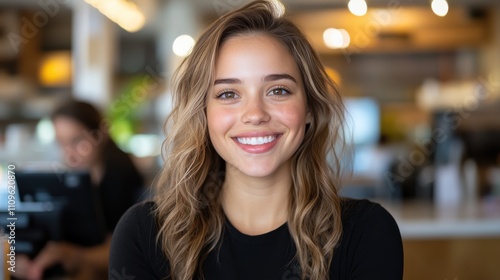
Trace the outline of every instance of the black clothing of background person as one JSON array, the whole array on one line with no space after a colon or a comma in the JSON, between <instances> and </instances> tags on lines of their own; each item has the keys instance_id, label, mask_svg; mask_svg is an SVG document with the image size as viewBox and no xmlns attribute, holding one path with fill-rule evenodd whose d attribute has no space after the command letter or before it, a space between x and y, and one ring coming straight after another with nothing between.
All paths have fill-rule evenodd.
<instances>
[{"instance_id":1,"label":"black clothing of background person","mask_svg":"<svg viewBox=\"0 0 500 280\"><path fill-rule=\"evenodd\" d=\"M83 101L69 100L56 109L51 116L56 138L63 153L64 161L71 170L89 172L91 182L93 207L98 218L91 226L78 216L67 212L63 214L62 220L63 236L62 240L55 240L47 243L33 259L25 258L21 261L25 271L18 278L35 279L42 279L45 273L52 267L62 266L65 273L78 279L103 279L108 269L108 258L111 238L111 234L122 214L136 202L143 183L142 177L129 156L118 148L111 138L108 130L110 125L97 108L93 105Z\"/></svg>"},{"instance_id":2,"label":"black clothing of background person","mask_svg":"<svg viewBox=\"0 0 500 280\"><path fill-rule=\"evenodd\" d=\"M107 139L102 148L103 153L102 158L104 169L103 177L97 185L91 186L92 190L94 207L97 218L98 225L91 227L87 224L82 224L75 216L70 213L63 213L63 218L62 225L64 241L75 243L84 246L91 246L99 244L105 240L107 235L112 234L121 216L138 200L143 184L143 180L142 176L134 165L129 155L124 152L112 141Z\"/></svg>"},{"instance_id":3,"label":"black clothing of background person","mask_svg":"<svg viewBox=\"0 0 500 280\"><path fill-rule=\"evenodd\" d=\"M120 218L126 211L130 207L138 200L143 184L143 178L133 163L129 155L120 150L115 143L108 140L103 149L103 159L105 167L104 175L97 188L99 191L106 228L107 232L112 233Z\"/></svg>"}]
</instances>

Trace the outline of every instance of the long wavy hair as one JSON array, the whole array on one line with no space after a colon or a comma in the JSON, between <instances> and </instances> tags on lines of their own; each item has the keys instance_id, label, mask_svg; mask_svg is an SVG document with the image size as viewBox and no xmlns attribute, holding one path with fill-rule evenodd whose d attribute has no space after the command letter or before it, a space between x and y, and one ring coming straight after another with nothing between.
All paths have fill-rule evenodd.
<instances>
[{"instance_id":1,"label":"long wavy hair","mask_svg":"<svg viewBox=\"0 0 500 280\"><path fill-rule=\"evenodd\" d=\"M275 4L269 1L256 1L222 16L210 25L199 37L191 53L182 63L174 75L173 83L174 108L166 122L166 139L163 145L164 165L156 185L155 199L156 209L155 213L159 229L157 238L169 262L171 279L184 280L202 277L202 265L208 254L216 248L222 236L225 220L219 196L224 181L225 163L215 150L209 138L206 113L207 94L213 86L215 63L221 44L230 37L248 34L264 34L272 37L282 43L293 57L299 68L304 85L308 107L313 119L307 126L303 142L293 156L291 173L293 185L290 194L291 202L287 224L297 250L296 259L299 263L303 279L327 279L333 254L342 232L340 200L337 190L341 177L341 151L345 149L344 134L344 104L335 84L327 75L317 55L303 34L292 22L280 15Z\"/></svg>"}]
</instances>

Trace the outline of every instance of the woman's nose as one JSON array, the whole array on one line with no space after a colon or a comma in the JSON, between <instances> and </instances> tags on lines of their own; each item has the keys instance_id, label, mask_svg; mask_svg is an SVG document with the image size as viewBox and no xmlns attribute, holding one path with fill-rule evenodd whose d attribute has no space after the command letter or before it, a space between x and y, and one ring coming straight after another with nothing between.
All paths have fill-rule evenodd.
<instances>
[{"instance_id":1,"label":"woman's nose","mask_svg":"<svg viewBox=\"0 0 500 280\"><path fill-rule=\"evenodd\" d=\"M242 117L242 121L244 124L259 125L259 124L266 123L270 120L270 116L264 102L261 98L251 98L253 99L246 100L244 105L242 109L243 111Z\"/></svg>"}]
</instances>

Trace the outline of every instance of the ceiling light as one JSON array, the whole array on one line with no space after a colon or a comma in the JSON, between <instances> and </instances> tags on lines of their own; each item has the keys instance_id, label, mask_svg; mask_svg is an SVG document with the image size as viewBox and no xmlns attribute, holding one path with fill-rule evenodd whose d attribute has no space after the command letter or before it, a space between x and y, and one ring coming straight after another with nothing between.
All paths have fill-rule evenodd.
<instances>
[{"instance_id":1,"label":"ceiling light","mask_svg":"<svg viewBox=\"0 0 500 280\"><path fill-rule=\"evenodd\" d=\"M174 40L173 45L173 51L175 55L182 57L189 55L195 43L195 41L191 36L187 35L181 35Z\"/></svg>"},{"instance_id":2,"label":"ceiling light","mask_svg":"<svg viewBox=\"0 0 500 280\"><path fill-rule=\"evenodd\" d=\"M448 12L449 8L448 4L446 0L433 0L431 4L431 7L434 13L439 16L442 17L444 17Z\"/></svg>"},{"instance_id":3,"label":"ceiling light","mask_svg":"<svg viewBox=\"0 0 500 280\"><path fill-rule=\"evenodd\" d=\"M335 49L346 48L349 46L350 42L350 37L347 31L343 29L328 28L324 31L323 35L323 39L325 43L326 46L332 49Z\"/></svg>"},{"instance_id":4,"label":"ceiling light","mask_svg":"<svg viewBox=\"0 0 500 280\"><path fill-rule=\"evenodd\" d=\"M368 10L367 4L365 0L350 0L348 4L348 8L351 13L357 16L364 16L367 12L367 8Z\"/></svg>"},{"instance_id":5,"label":"ceiling light","mask_svg":"<svg viewBox=\"0 0 500 280\"><path fill-rule=\"evenodd\" d=\"M285 7L281 1L279 0L272 0L270 1L274 8L274 16L278 18L282 17L285 13Z\"/></svg>"},{"instance_id":6,"label":"ceiling light","mask_svg":"<svg viewBox=\"0 0 500 280\"><path fill-rule=\"evenodd\" d=\"M129 32L135 32L139 30L144 26L145 22L145 16L141 11L133 2L122 0L84 0L89 4L98 9L101 13L124 29Z\"/></svg>"}]
</instances>

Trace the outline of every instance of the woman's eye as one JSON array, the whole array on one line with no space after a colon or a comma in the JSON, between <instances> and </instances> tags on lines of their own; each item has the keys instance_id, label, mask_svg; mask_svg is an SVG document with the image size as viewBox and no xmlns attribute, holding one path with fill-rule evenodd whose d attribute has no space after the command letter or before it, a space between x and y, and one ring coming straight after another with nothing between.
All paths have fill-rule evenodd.
<instances>
[{"instance_id":1,"label":"woman's eye","mask_svg":"<svg viewBox=\"0 0 500 280\"><path fill-rule=\"evenodd\" d=\"M223 92L216 97L219 99L234 99L238 97L238 96L235 92L229 91L225 91L227 92Z\"/></svg>"},{"instance_id":2,"label":"woman's eye","mask_svg":"<svg viewBox=\"0 0 500 280\"><path fill-rule=\"evenodd\" d=\"M285 88L275 88L270 91L270 95L279 96L285 96L290 94L290 91Z\"/></svg>"}]
</instances>

